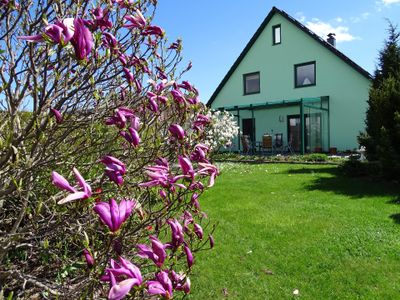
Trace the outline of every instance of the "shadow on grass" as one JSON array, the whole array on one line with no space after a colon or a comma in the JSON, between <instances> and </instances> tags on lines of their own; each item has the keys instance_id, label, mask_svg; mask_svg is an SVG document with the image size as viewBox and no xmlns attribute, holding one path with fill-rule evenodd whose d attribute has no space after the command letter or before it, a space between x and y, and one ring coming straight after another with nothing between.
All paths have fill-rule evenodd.
<instances>
[{"instance_id":1,"label":"shadow on grass","mask_svg":"<svg viewBox=\"0 0 400 300\"><path fill-rule=\"evenodd\" d=\"M354 199L359 199L371 196L386 196L393 197L393 199L388 201L388 204L400 204L400 188L398 184L382 181L380 181L366 177L350 177L343 174L339 167L328 167L324 168L312 167L303 167L305 168L291 169L286 172L289 174L317 174L316 178L309 184L304 186L305 189L310 191L317 190L331 192L344 195Z\"/></svg>"},{"instance_id":2,"label":"shadow on grass","mask_svg":"<svg viewBox=\"0 0 400 300\"><path fill-rule=\"evenodd\" d=\"M400 213L396 213L398 214L393 214L389 216L396 224L400 224Z\"/></svg>"},{"instance_id":3,"label":"shadow on grass","mask_svg":"<svg viewBox=\"0 0 400 300\"><path fill-rule=\"evenodd\" d=\"M318 167L307 167L296 169L290 169L286 172L289 174L309 174L316 173L320 174L324 173L336 175L339 173L338 167L334 166L336 167L316 168Z\"/></svg>"}]
</instances>

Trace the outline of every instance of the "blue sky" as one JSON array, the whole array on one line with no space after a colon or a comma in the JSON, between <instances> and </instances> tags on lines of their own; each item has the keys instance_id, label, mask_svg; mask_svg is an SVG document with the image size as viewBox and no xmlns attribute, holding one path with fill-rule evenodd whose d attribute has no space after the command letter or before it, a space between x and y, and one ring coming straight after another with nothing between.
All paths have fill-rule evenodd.
<instances>
[{"instance_id":1,"label":"blue sky","mask_svg":"<svg viewBox=\"0 0 400 300\"><path fill-rule=\"evenodd\" d=\"M189 80L200 90L201 101L206 102L269 12L273 6L283 10L318 34L324 36L329 32L335 32L337 36L337 48L365 69L371 73L374 71L379 51L382 47L387 34L387 18L400 27L400 0L349 0L321 1L299 0L250 0L246 1L230 0L159 0L158 9L154 23L162 27L166 30L168 38L172 41L179 37L183 39L183 54L186 62L191 60L194 66L183 78Z\"/></svg>"}]
</instances>

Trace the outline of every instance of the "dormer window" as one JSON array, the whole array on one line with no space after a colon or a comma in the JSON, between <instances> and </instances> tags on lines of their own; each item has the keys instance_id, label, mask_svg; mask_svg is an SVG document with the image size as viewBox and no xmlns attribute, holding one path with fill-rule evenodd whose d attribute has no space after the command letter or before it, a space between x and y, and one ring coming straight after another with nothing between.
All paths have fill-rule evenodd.
<instances>
[{"instance_id":1,"label":"dormer window","mask_svg":"<svg viewBox=\"0 0 400 300\"><path fill-rule=\"evenodd\" d=\"M273 45L276 45L281 43L281 25L279 24L277 25L276 25L272 27L273 35Z\"/></svg>"},{"instance_id":2,"label":"dormer window","mask_svg":"<svg viewBox=\"0 0 400 300\"><path fill-rule=\"evenodd\" d=\"M260 93L260 73L258 72L253 72L255 73L251 73L245 74L243 75L244 93L244 95Z\"/></svg>"},{"instance_id":3,"label":"dormer window","mask_svg":"<svg viewBox=\"0 0 400 300\"><path fill-rule=\"evenodd\" d=\"M295 86L296 88L303 87L312 86L316 85L316 63L314 60L313 62L309 62L295 65L294 67L295 75Z\"/></svg>"}]
</instances>

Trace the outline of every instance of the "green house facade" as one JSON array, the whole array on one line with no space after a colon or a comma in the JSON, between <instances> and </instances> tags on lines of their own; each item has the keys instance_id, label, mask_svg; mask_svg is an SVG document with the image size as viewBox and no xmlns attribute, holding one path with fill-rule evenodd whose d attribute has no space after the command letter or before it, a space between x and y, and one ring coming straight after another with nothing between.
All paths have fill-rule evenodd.
<instances>
[{"instance_id":1,"label":"green house facade","mask_svg":"<svg viewBox=\"0 0 400 300\"><path fill-rule=\"evenodd\" d=\"M232 66L207 103L211 108L227 110L236 116L242 133L248 136L253 145L259 144L265 134L273 135L282 134L284 144L290 144L295 151L303 153L329 150L335 148L339 151L352 150L358 147L357 136L364 128L364 121L371 78L370 74L342 53L336 49L334 35L330 34L327 42L283 11L273 7L273 8ZM239 137L235 142L235 150L240 150L242 146Z\"/></svg>"}]
</instances>

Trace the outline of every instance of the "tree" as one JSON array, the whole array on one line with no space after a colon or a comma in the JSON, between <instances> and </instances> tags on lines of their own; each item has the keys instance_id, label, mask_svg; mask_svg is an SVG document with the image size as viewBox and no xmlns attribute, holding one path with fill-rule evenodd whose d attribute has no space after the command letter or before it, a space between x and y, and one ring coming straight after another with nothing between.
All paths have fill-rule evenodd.
<instances>
[{"instance_id":1,"label":"tree","mask_svg":"<svg viewBox=\"0 0 400 300\"><path fill-rule=\"evenodd\" d=\"M400 178L400 49L399 40L400 34L395 26L389 22L389 34L388 38L385 42L384 48L379 53L379 60L377 68L375 72L369 95L368 106L366 117L366 132L359 136L359 140L360 144L366 147L368 161L379 161L386 176L393 178Z\"/></svg>"},{"instance_id":2,"label":"tree","mask_svg":"<svg viewBox=\"0 0 400 300\"><path fill-rule=\"evenodd\" d=\"M169 42L164 31L153 23L157 0L103 0L99 1L55 0L26 0L18 3L14 0L0 0L0 290L6 297L33 298L46 297L68 299L107 297L111 299L163 297L167 299L190 292L189 274L197 251L213 243L210 223L200 209L199 198L205 189L212 186L219 170L208 161L209 148L202 144L208 124L205 107L198 99L198 90L182 78L192 65L180 67L182 44L180 40Z\"/></svg>"}]
</instances>

